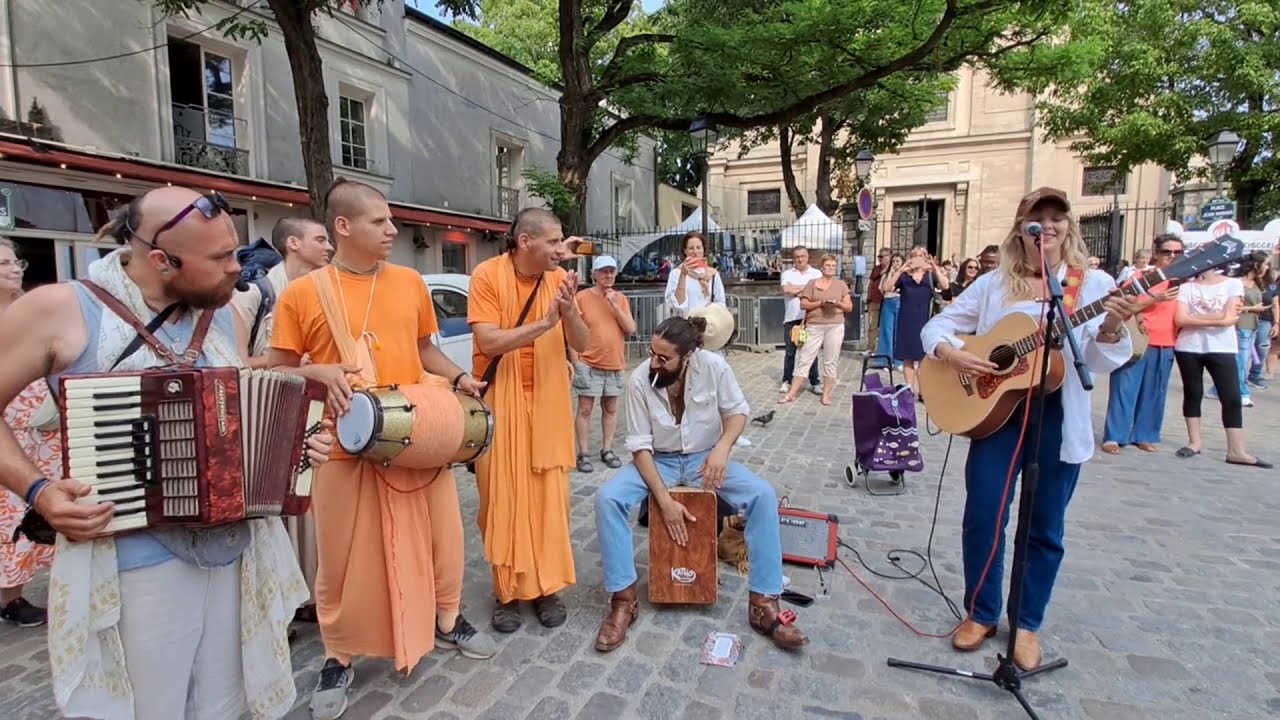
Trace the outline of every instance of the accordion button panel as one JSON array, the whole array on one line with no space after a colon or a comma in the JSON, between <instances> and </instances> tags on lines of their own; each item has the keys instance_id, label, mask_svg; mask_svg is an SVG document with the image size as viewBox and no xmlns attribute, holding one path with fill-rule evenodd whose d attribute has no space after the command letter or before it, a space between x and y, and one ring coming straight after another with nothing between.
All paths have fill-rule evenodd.
<instances>
[{"instance_id":1,"label":"accordion button panel","mask_svg":"<svg viewBox=\"0 0 1280 720\"><path fill-rule=\"evenodd\" d=\"M115 512L104 533L113 533L146 527L145 484L154 479L153 436L154 423L145 418L142 409L142 385L140 376L121 375L112 377L90 377L64 380L63 397L65 427L64 444L67 476L92 488L90 494L78 501L85 504L115 503Z\"/></svg>"}]
</instances>

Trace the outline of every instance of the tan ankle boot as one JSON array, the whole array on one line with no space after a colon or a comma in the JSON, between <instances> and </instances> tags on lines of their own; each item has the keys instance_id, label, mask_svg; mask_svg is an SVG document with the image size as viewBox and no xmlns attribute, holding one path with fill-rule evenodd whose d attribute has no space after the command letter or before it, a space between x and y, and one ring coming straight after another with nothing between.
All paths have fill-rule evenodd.
<instances>
[{"instance_id":1,"label":"tan ankle boot","mask_svg":"<svg viewBox=\"0 0 1280 720\"><path fill-rule=\"evenodd\" d=\"M602 623L598 633L595 645L596 650L603 653L611 652L624 644L628 630L638 617L638 605L636 585L634 582L630 587L613 594L610 601L610 611Z\"/></svg>"},{"instance_id":2,"label":"tan ankle boot","mask_svg":"<svg viewBox=\"0 0 1280 720\"><path fill-rule=\"evenodd\" d=\"M1042 662L1042 650L1040 641L1037 633L1031 631L1019 629L1015 641L1013 657L1014 664L1024 671L1030 671L1039 668Z\"/></svg>"},{"instance_id":3,"label":"tan ankle boot","mask_svg":"<svg viewBox=\"0 0 1280 720\"><path fill-rule=\"evenodd\" d=\"M795 650L807 644L808 638L794 623L796 619L795 613L789 610L780 611L778 598L751 591L749 598L748 618L750 626L759 633L771 639L777 647L786 650Z\"/></svg>"},{"instance_id":4,"label":"tan ankle boot","mask_svg":"<svg viewBox=\"0 0 1280 720\"><path fill-rule=\"evenodd\" d=\"M972 652L978 650L985 644L986 640L994 636L996 632L996 627L982 625L971 619L966 619L954 635L952 639L952 644L954 648L963 652Z\"/></svg>"}]
</instances>

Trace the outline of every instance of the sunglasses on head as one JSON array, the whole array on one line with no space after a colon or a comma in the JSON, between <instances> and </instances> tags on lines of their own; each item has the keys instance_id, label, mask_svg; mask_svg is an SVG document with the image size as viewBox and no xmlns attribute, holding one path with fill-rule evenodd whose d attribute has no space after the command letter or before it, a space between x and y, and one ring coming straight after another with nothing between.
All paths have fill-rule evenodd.
<instances>
[{"instance_id":1,"label":"sunglasses on head","mask_svg":"<svg viewBox=\"0 0 1280 720\"><path fill-rule=\"evenodd\" d=\"M214 219L224 213L231 214L231 207L226 199L215 191L198 197L161 226L153 235L149 241L139 236L131 225L127 217L123 225L122 239L129 237L136 238L153 249L161 251L166 255L171 266L175 268L181 267L181 260L158 247L158 242L160 235L174 227L194 211L198 211L203 217L209 220Z\"/></svg>"}]
</instances>

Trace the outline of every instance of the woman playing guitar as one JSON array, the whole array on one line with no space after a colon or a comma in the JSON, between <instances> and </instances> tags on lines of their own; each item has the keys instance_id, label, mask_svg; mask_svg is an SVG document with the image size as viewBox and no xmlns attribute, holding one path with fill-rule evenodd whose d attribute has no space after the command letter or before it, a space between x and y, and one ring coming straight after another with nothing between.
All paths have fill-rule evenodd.
<instances>
[{"instance_id":1,"label":"woman playing guitar","mask_svg":"<svg viewBox=\"0 0 1280 720\"><path fill-rule=\"evenodd\" d=\"M990 375L997 365L963 349L957 335L989 332L1001 319L1015 312L1042 319L1047 291L1042 274L1042 260L1061 279L1067 310L1105 298L1115 290L1115 282L1105 272L1087 269L1087 252L1065 192L1043 187L1021 199L1014 225L1000 248L1000 268L981 277L926 324L922 332L923 350L958 372L977 378ZM1013 496L1012 479L1029 461L1040 415L1037 407L1022 403L1001 429L971 442L965 469L967 495L963 520L962 543L966 587L965 602L970 614L951 640L960 651L977 651L995 631L1001 611L1004 530ZM1062 558L1065 514L1083 463L1093 455L1094 443L1090 398L1076 374L1068 371L1061 387L1046 397L1041 445L1039 488L1035 494L1014 662L1026 671L1040 666L1042 656L1038 634ZM1131 359L1131 342L1124 323L1138 308L1134 301L1116 296L1106 300L1106 313L1074 327L1087 366L1096 374L1108 373ZM1027 228L1037 222L1042 230L1039 241ZM1063 342L1066 367L1071 365L1070 350ZM1024 360L1039 365L1037 352Z\"/></svg>"}]
</instances>

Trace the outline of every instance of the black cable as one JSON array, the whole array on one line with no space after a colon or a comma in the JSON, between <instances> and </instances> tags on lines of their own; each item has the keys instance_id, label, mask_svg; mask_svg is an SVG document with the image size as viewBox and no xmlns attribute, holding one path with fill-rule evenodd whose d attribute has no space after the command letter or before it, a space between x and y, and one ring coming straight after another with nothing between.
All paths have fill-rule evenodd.
<instances>
[{"instance_id":1,"label":"black cable","mask_svg":"<svg viewBox=\"0 0 1280 720\"><path fill-rule=\"evenodd\" d=\"M937 527L943 482L954 439L954 434L949 439L940 472L926 550L923 555L917 551L899 548L890 549L885 555L889 564L900 570L902 574L891 574L874 569L867 563L856 549L842 539L837 540L839 546L849 550L860 565L874 576L890 580L915 580L941 597L954 617L959 621L964 619L965 615L960 611L959 606L944 592L932 558L932 549ZM914 556L920 560L922 566L912 573L903 566L903 556ZM933 584L921 576L927 568L931 572Z\"/></svg>"},{"instance_id":2,"label":"black cable","mask_svg":"<svg viewBox=\"0 0 1280 720\"><path fill-rule=\"evenodd\" d=\"M0 63L0 68L40 68L74 66L108 61L156 51L169 46L174 42L185 41L215 29L244 13L258 6L259 2L245 7L225 19L207 27L184 36L174 38L164 43L141 49L117 54L81 60L38 63Z\"/></svg>"}]
</instances>

